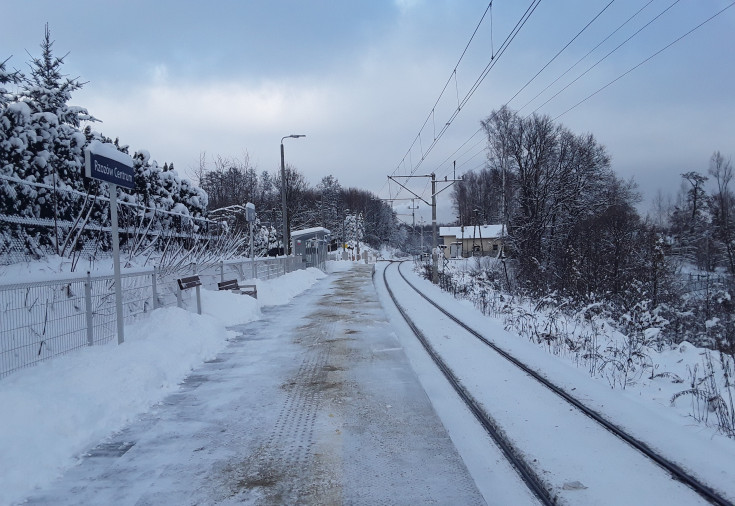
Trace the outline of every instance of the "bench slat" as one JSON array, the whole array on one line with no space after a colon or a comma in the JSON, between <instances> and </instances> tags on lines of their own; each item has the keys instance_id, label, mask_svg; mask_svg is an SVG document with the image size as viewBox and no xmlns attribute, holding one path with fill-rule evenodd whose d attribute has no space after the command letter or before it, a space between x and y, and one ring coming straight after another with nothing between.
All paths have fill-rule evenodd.
<instances>
[{"instance_id":1,"label":"bench slat","mask_svg":"<svg viewBox=\"0 0 735 506\"><path fill-rule=\"evenodd\" d=\"M218 290L228 290L237 291L243 294L249 295L257 299L257 286L253 284L245 285L241 285L235 280L227 280L229 281L218 282Z\"/></svg>"},{"instance_id":2,"label":"bench slat","mask_svg":"<svg viewBox=\"0 0 735 506\"><path fill-rule=\"evenodd\" d=\"M193 276L181 278L177 280L180 289L183 290L191 288L202 285L200 278L198 275Z\"/></svg>"},{"instance_id":3,"label":"bench slat","mask_svg":"<svg viewBox=\"0 0 735 506\"><path fill-rule=\"evenodd\" d=\"M221 290L227 290L238 289L239 287L237 280L227 280L229 281L219 282L218 285L218 289Z\"/></svg>"}]
</instances>

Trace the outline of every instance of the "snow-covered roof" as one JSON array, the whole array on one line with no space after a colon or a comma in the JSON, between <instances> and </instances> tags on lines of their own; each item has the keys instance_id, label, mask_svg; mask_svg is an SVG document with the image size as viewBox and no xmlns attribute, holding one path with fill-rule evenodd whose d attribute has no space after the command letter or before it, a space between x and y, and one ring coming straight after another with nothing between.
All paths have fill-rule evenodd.
<instances>
[{"instance_id":1,"label":"snow-covered roof","mask_svg":"<svg viewBox=\"0 0 735 506\"><path fill-rule=\"evenodd\" d=\"M321 232L325 234L331 234L330 230L323 227L315 227L311 228L293 231L291 233L291 237L301 237L301 236L313 234Z\"/></svg>"},{"instance_id":2,"label":"snow-covered roof","mask_svg":"<svg viewBox=\"0 0 735 506\"><path fill-rule=\"evenodd\" d=\"M469 225L462 227L458 226L452 227L439 227L439 235L442 237L453 236L459 239L463 238L467 239L480 238L497 238L502 236L502 225L498 224L494 225L487 225L475 226Z\"/></svg>"}]
</instances>

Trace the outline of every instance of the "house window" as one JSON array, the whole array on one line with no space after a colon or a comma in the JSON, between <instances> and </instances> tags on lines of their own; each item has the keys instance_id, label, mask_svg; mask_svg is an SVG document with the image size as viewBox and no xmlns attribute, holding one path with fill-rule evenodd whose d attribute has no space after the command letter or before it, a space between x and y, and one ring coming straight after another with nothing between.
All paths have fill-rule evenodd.
<instances>
[{"instance_id":1,"label":"house window","mask_svg":"<svg viewBox=\"0 0 735 506\"><path fill-rule=\"evenodd\" d=\"M498 250L498 246L497 244L493 244L493 251L497 251Z\"/></svg>"}]
</instances>

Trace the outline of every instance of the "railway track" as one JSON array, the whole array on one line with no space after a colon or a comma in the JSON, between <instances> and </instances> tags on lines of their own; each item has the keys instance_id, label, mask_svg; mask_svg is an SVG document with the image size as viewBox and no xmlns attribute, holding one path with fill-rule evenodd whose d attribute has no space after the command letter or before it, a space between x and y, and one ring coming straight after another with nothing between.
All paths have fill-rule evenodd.
<instances>
[{"instance_id":1,"label":"railway track","mask_svg":"<svg viewBox=\"0 0 735 506\"><path fill-rule=\"evenodd\" d=\"M698 501L721 505L733 505L728 499L674 462L659 454L645 442L633 436L527 366L488 339L481 333L464 323L423 293L406 278L400 267L401 262L393 262L383 270L383 282L390 297L401 315L426 352L479 423L500 449L524 482L542 504L555 504L567 502L560 494L560 485L547 477L548 471L538 459L531 458L534 449L519 446L513 435L513 428L508 429L508 422L496 418L487 407L491 403L483 397L483 390L475 385L467 386L473 381L463 378L462 364L446 359L437 345L437 338L432 336L431 325L420 325L410 313L416 314L416 308L408 310L406 305L416 306L418 300L430 305L433 311L438 312L443 320L451 322L457 331L469 336L487 352L501 359L525 378L557 399L557 403L564 403L576 417L593 421L596 427L626 445L636 453L639 460L643 458L668 474L669 481L685 485ZM402 282L409 286L412 292L421 296L400 301L388 280L387 274L389 269L396 269ZM421 314L427 314L424 308ZM685 499L684 504L691 503Z\"/></svg>"}]
</instances>

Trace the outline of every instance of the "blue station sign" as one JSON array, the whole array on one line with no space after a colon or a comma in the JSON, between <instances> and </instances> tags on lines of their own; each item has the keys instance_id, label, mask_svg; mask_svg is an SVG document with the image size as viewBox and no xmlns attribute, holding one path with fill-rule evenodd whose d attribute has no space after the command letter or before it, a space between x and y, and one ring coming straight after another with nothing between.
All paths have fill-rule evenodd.
<instances>
[{"instance_id":1,"label":"blue station sign","mask_svg":"<svg viewBox=\"0 0 735 506\"><path fill-rule=\"evenodd\" d=\"M93 141L85 152L85 176L110 183L130 189L135 187L133 163L131 157L117 150L112 144L104 144L97 141Z\"/></svg>"}]
</instances>

